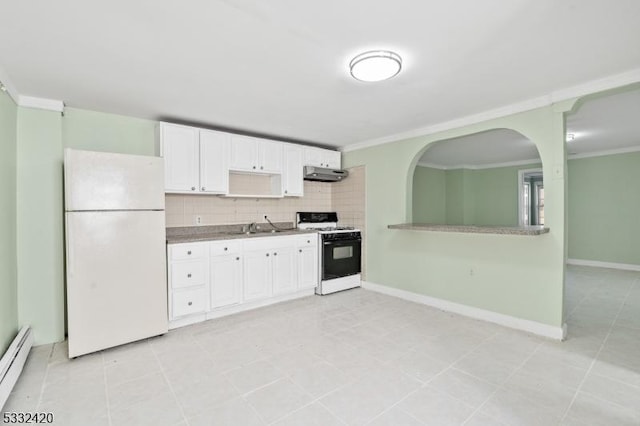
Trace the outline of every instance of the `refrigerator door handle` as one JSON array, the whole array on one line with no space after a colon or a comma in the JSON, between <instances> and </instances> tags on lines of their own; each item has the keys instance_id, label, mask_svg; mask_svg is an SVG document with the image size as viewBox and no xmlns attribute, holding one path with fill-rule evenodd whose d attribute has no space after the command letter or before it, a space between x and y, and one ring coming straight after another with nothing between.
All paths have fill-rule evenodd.
<instances>
[{"instance_id":1,"label":"refrigerator door handle","mask_svg":"<svg viewBox=\"0 0 640 426\"><path fill-rule=\"evenodd\" d=\"M70 275L74 275L74 249L73 234L74 236L73 229L73 220L67 220L67 273Z\"/></svg>"}]
</instances>

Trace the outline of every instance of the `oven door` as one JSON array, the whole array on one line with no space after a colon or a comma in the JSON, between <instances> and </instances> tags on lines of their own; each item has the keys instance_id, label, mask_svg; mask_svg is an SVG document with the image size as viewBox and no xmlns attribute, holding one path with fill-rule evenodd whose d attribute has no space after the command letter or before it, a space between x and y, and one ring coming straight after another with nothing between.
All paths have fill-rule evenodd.
<instances>
[{"instance_id":1,"label":"oven door","mask_svg":"<svg viewBox=\"0 0 640 426\"><path fill-rule=\"evenodd\" d=\"M361 238L354 239L331 241L323 241L322 254L322 279L323 281L357 274L361 272Z\"/></svg>"}]
</instances>

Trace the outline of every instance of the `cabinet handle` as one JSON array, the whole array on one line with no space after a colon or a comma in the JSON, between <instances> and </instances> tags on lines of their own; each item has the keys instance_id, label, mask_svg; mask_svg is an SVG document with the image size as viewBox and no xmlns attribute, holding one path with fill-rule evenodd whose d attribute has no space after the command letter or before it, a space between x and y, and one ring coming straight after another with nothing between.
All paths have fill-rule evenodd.
<instances>
[{"instance_id":1,"label":"cabinet handle","mask_svg":"<svg viewBox=\"0 0 640 426\"><path fill-rule=\"evenodd\" d=\"M260 166L260 169L263 170L263 166Z\"/></svg>"},{"instance_id":2,"label":"cabinet handle","mask_svg":"<svg viewBox=\"0 0 640 426\"><path fill-rule=\"evenodd\" d=\"M285 190L284 193L287 194L288 192L288 190Z\"/></svg>"},{"instance_id":3,"label":"cabinet handle","mask_svg":"<svg viewBox=\"0 0 640 426\"><path fill-rule=\"evenodd\" d=\"M187 253L187 255L191 255L193 253L189 250Z\"/></svg>"},{"instance_id":4,"label":"cabinet handle","mask_svg":"<svg viewBox=\"0 0 640 426\"><path fill-rule=\"evenodd\" d=\"M266 257L269 257L271 255L268 253L266 253Z\"/></svg>"},{"instance_id":5,"label":"cabinet handle","mask_svg":"<svg viewBox=\"0 0 640 426\"><path fill-rule=\"evenodd\" d=\"M273 252L275 253L272 255L277 256L277 252Z\"/></svg>"},{"instance_id":6,"label":"cabinet handle","mask_svg":"<svg viewBox=\"0 0 640 426\"><path fill-rule=\"evenodd\" d=\"M228 249L228 247L224 247L224 251L227 251Z\"/></svg>"},{"instance_id":7,"label":"cabinet handle","mask_svg":"<svg viewBox=\"0 0 640 426\"><path fill-rule=\"evenodd\" d=\"M256 166L253 166L253 169L256 169Z\"/></svg>"},{"instance_id":8,"label":"cabinet handle","mask_svg":"<svg viewBox=\"0 0 640 426\"><path fill-rule=\"evenodd\" d=\"M186 275L188 276L186 277L191 278L192 276L192 274L190 273Z\"/></svg>"},{"instance_id":9,"label":"cabinet handle","mask_svg":"<svg viewBox=\"0 0 640 426\"><path fill-rule=\"evenodd\" d=\"M206 191L204 190L207 188L203 187L201 189L202 191Z\"/></svg>"},{"instance_id":10,"label":"cabinet handle","mask_svg":"<svg viewBox=\"0 0 640 426\"><path fill-rule=\"evenodd\" d=\"M236 260L240 260L240 257L236 257Z\"/></svg>"},{"instance_id":11,"label":"cabinet handle","mask_svg":"<svg viewBox=\"0 0 640 426\"><path fill-rule=\"evenodd\" d=\"M196 188L195 187L191 187L191 190L194 191L195 191Z\"/></svg>"},{"instance_id":12,"label":"cabinet handle","mask_svg":"<svg viewBox=\"0 0 640 426\"><path fill-rule=\"evenodd\" d=\"M310 243L310 240L307 240L307 243Z\"/></svg>"},{"instance_id":13,"label":"cabinet handle","mask_svg":"<svg viewBox=\"0 0 640 426\"><path fill-rule=\"evenodd\" d=\"M299 252L302 253L302 249L299 249Z\"/></svg>"},{"instance_id":14,"label":"cabinet handle","mask_svg":"<svg viewBox=\"0 0 640 426\"><path fill-rule=\"evenodd\" d=\"M188 306L192 306L192 302L190 300L188 303Z\"/></svg>"}]
</instances>

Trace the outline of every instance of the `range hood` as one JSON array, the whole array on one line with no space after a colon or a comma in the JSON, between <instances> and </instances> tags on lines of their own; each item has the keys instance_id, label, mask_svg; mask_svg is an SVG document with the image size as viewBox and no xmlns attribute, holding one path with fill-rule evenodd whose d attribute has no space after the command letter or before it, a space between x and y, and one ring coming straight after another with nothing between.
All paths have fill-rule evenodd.
<instances>
[{"instance_id":1,"label":"range hood","mask_svg":"<svg viewBox=\"0 0 640 426\"><path fill-rule=\"evenodd\" d=\"M304 166L304 180L326 182L338 182L343 180L348 177L349 173L347 170L332 169L328 168L323 168L312 166Z\"/></svg>"}]
</instances>

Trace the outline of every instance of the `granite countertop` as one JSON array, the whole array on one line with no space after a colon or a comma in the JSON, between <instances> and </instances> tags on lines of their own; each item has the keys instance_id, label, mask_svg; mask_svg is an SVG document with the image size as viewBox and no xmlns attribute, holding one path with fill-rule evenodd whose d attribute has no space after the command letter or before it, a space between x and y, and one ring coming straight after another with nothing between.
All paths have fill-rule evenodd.
<instances>
[{"instance_id":1,"label":"granite countertop","mask_svg":"<svg viewBox=\"0 0 640 426\"><path fill-rule=\"evenodd\" d=\"M407 223L403 224L388 225L389 229L444 232L469 233L497 234L504 235L518 235L533 236L545 234L549 232L549 228L542 226L486 226L464 225L425 224L419 223Z\"/></svg>"},{"instance_id":2,"label":"granite countertop","mask_svg":"<svg viewBox=\"0 0 640 426\"><path fill-rule=\"evenodd\" d=\"M299 235L318 232L314 230L304 230L293 228L293 222L277 222L273 224L281 230L275 231L273 227L267 223L258 223L259 231L254 233L241 233L242 225L222 225L202 226L174 227L166 229L166 240L168 244L173 244L194 242L237 239L268 237L278 236Z\"/></svg>"}]
</instances>

